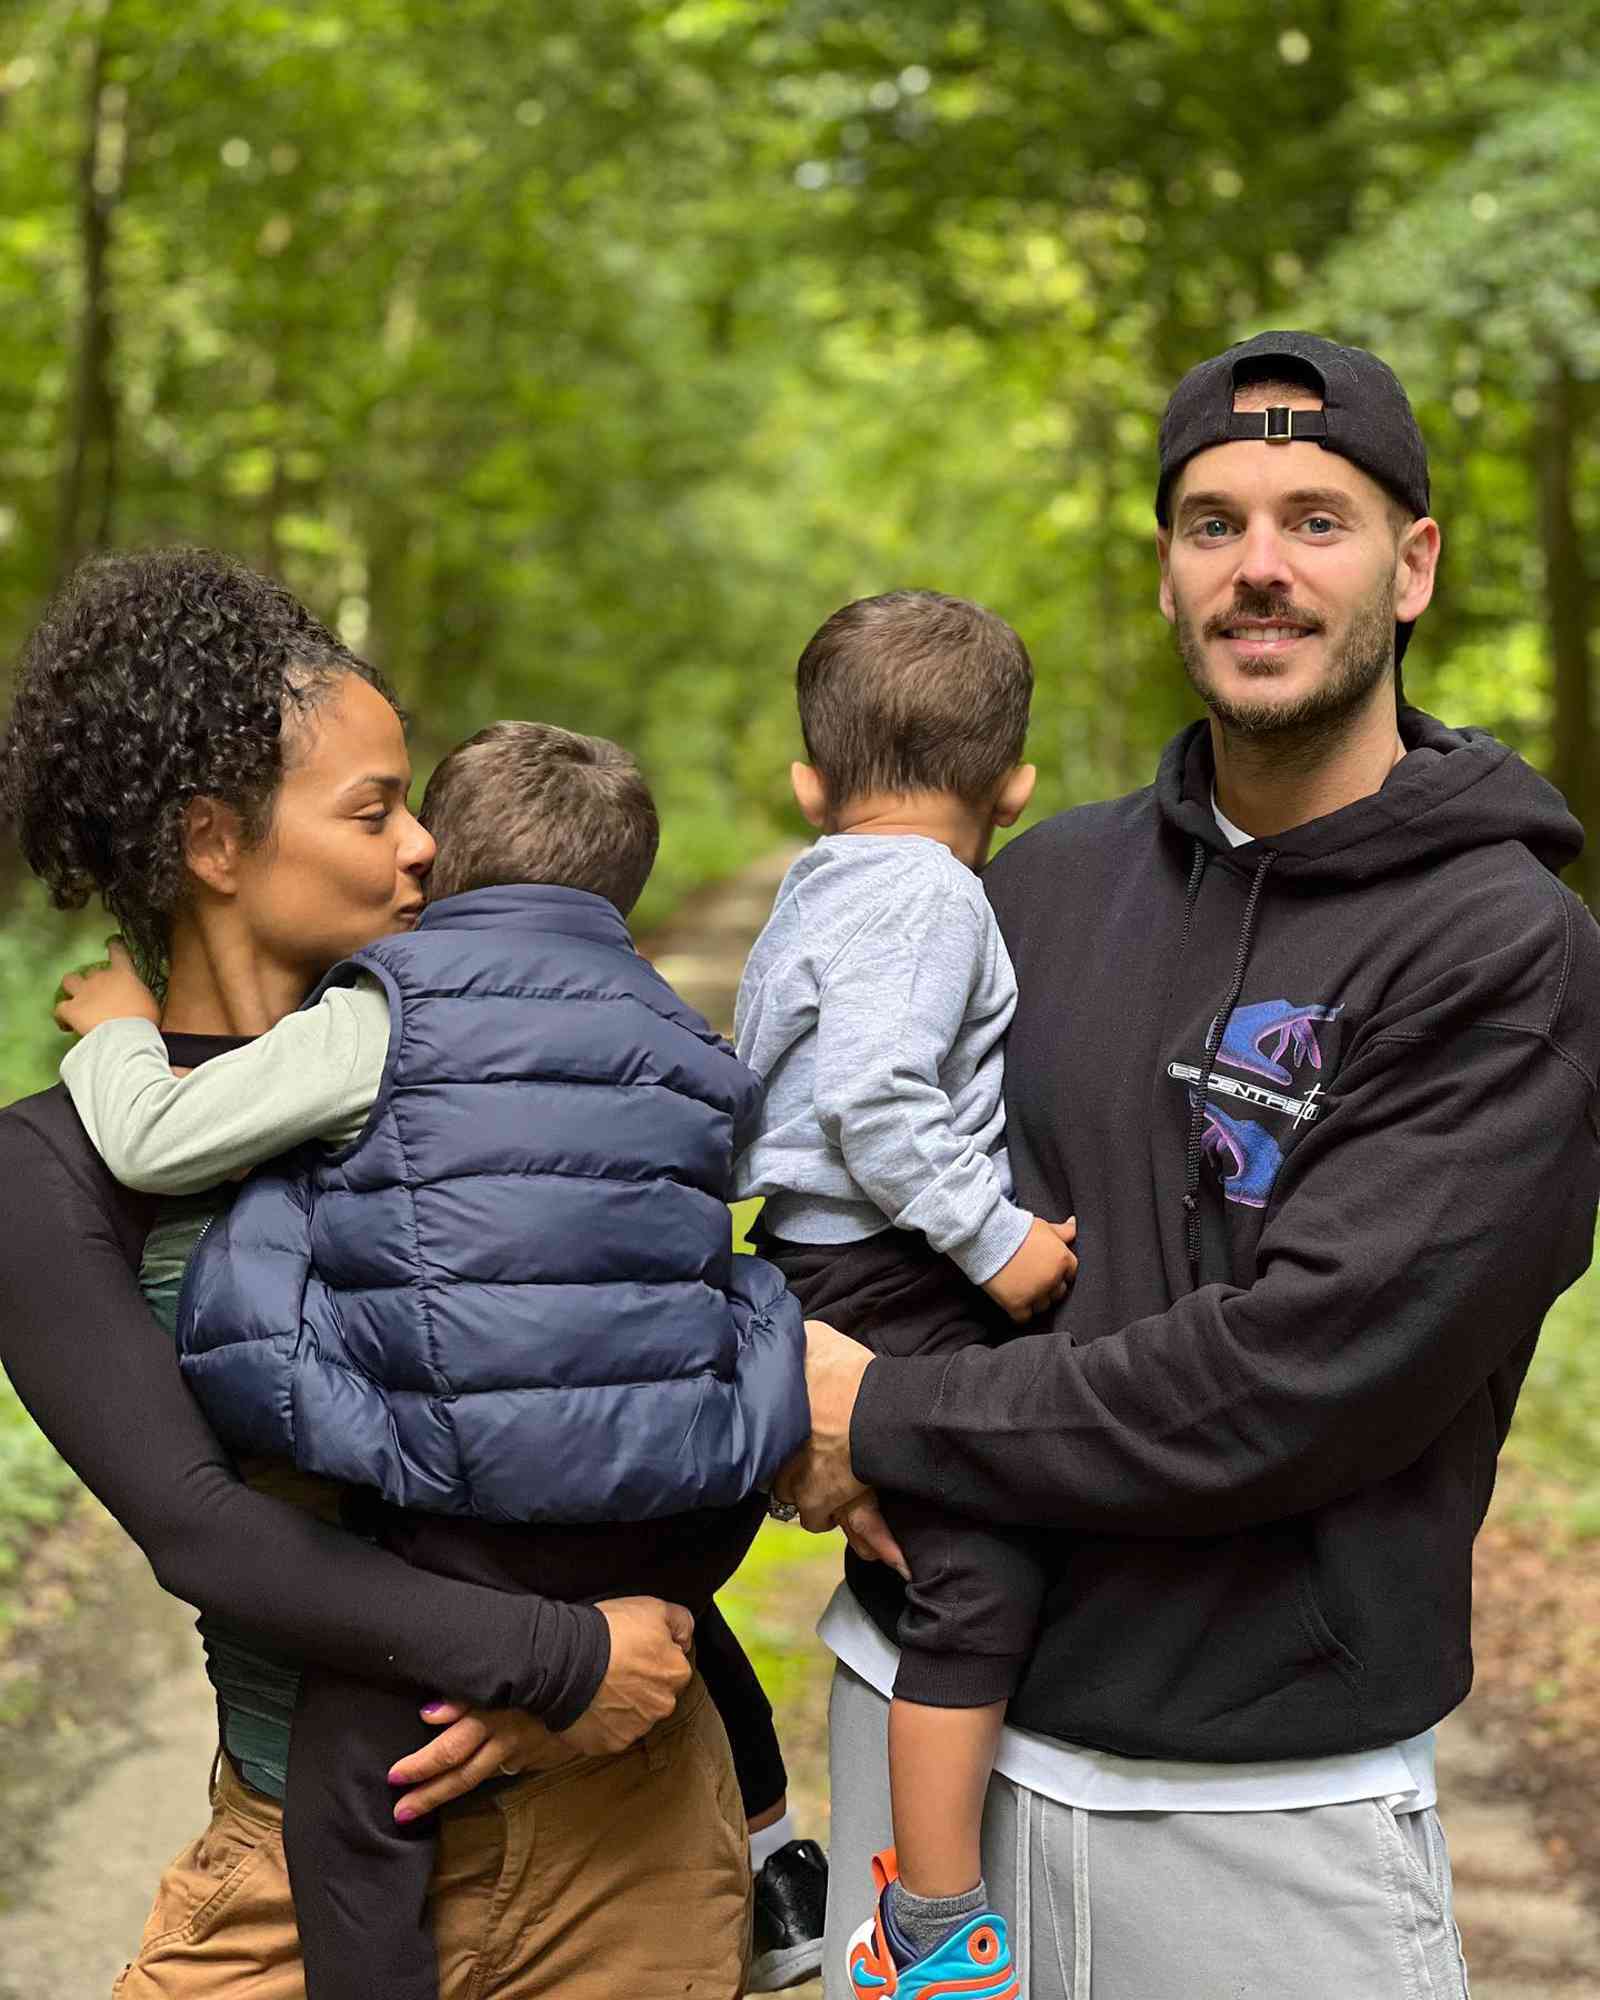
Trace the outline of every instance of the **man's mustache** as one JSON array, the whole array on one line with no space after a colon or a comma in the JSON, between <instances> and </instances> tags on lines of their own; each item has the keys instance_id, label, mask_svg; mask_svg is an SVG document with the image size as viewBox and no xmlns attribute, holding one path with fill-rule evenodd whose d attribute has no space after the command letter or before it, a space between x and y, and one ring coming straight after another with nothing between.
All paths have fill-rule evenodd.
<instances>
[{"instance_id":1,"label":"man's mustache","mask_svg":"<svg viewBox=\"0 0 1600 2000\"><path fill-rule=\"evenodd\" d=\"M1220 636L1241 619L1300 626L1311 632L1321 632L1324 623L1319 616L1294 605L1285 597L1268 594L1246 594L1239 597L1226 613L1216 615L1206 621L1202 629L1206 639Z\"/></svg>"}]
</instances>

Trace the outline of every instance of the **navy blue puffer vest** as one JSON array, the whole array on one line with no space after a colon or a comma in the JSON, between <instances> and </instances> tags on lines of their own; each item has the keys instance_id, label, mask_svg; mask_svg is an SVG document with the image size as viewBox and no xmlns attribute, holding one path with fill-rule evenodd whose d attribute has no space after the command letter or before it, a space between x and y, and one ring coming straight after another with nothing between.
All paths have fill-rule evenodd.
<instances>
[{"instance_id":1,"label":"navy blue puffer vest","mask_svg":"<svg viewBox=\"0 0 1600 2000\"><path fill-rule=\"evenodd\" d=\"M769 1480L809 1432L800 1310L770 1265L733 1253L727 1201L733 1160L758 1105L760 1083L635 950L617 909L599 896L543 885L474 891L430 905L413 933L385 939L329 973L325 985L375 974L391 997L391 1044L382 1088L362 1137L340 1156L311 1147L254 1175L196 1250L178 1312L184 1375L232 1449L292 1457L303 1469L369 1487L404 1508L504 1521L623 1521L733 1504Z\"/></svg>"}]
</instances>

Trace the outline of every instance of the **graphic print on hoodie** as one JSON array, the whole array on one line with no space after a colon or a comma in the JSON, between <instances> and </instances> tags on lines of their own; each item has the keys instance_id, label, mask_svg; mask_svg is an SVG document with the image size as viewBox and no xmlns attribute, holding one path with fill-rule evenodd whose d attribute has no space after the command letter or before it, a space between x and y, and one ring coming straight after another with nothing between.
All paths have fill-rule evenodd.
<instances>
[{"instance_id":1,"label":"graphic print on hoodie","mask_svg":"<svg viewBox=\"0 0 1600 2000\"><path fill-rule=\"evenodd\" d=\"M1236 1006L1217 1042L1216 1067L1208 1078L1201 1151L1221 1179L1225 1200L1251 1207L1265 1207L1284 1157L1283 1119L1290 1135L1320 1116L1319 1098L1324 1095L1336 1069L1337 1027L1344 1007L1278 998ZM1185 1087L1191 1107L1197 1102L1203 1071L1198 1064L1173 1060L1167 1064L1168 1076ZM1308 1071L1303 1095L1287 1095L1303 1067Z\"/></svg>"}]
</instances>

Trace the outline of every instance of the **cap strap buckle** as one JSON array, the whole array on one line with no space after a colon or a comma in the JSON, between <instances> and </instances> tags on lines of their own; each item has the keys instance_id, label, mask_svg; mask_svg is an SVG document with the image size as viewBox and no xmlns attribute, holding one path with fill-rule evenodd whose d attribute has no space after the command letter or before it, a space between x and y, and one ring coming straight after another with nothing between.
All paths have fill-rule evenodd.
<instances>
[{"instance_id":1,"label":"cap strap buckle","mask_svg":"<svg viewBox=\"0 0 1600 2000\"><path fill-rule=\"evenodd\" d=\"M1261 411L1233 412L1229 422L1230 436L1241 439L1258 439L1277 445L1308 439L1323 440L1328 435L1325 411L1293 408L1286 406L1270 406Z\"/></svg>"}]
</instances>

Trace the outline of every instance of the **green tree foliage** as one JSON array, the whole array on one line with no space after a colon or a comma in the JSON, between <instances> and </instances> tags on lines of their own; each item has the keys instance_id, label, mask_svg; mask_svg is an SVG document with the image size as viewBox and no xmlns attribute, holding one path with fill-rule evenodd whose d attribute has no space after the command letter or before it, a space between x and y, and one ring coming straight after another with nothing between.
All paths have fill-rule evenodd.
<instances>
[{"instance_id":1,"label":"green tree foliage","mask_svg":"<svg viewBox=\"0 0 1600 2000\"><path fill-rule=\"evenodd\" d=\"M1389 350L1419 391L1448 539L1446 588L1412 652L1412 692L1501 729L1580 790L1594 603L1583 555L1594 529L1595 89L1583 0L1475 0L1446 14L1386 0L1336 0L1313 13L1287 0L669 0L463 0L448 10L402 0L12 0L0 36L0 642L9 653L73 556L99 541L209 540L281 574L394 673L416 715L419 762L495 713L532 713L625 738L646 758L668 825L655 909L786 825L790 662L814 623L849 594L915 580L978 595L1014 617L1037 656L1040 808L1137 783L1189 702L1152 600L1153 431L1165 394L1188 363L1260 325L1317 323Z\"/></svg>"},{"instance_id":2,"label":"green tree foliage","mask_svg":"<svg viewBox=\"0 0 1600 2000\"><path fill-rule=\"evenodd\" d=\"M204 540L278 573L394 674L414 712L418 764L495 714L532 714L626 739L646 760L667 828L648 916L795 825L787 799L793 657L823 615L853 594L917 582L978 596L1015 620L1036 655L1039 810L1142 783L1164 736L1191 711L1153 596L1154 429L1167 391L1190 363L1265 325L1308 325L1377 346L1411 383L1430 442L1447 551L1443 588L1407 660L1410 692L1452 718L1486 722L1553 769L1596 824L1592 689L1600 349L1599 89L1591 0L1464 0L1450 9L1379 0L709 0L0 0L0 650L8 659L73 557L92 545ZM47 1081L59 1045L47 1007L59 970L99 948L99 926L50 918L0 858L0 1099ZM1551 1449L1593 1456L1593 1304L1576 1301L1562 1323L1534 1437L1557 1401L1588 1412ZM15 1444L50 1490L55 1466L24 1426Z\"/></svg>"},{"instance_id":3,"label":"green tree foliage","mask_svg":"<svg viewBox=\"0 0 1600 2000\"><path fill-rule=\"evenodd\" d=\"M1466 524L1465 563L1456 557L1452 635L1459 635L1452 676L1468 711L1528 744L1544 760L1587 826L1600 827L1600 743L1595 734L1592 639L1600 571L1591 552L1600 519L1600 201L1594 168L1600 156L1600 74L1550 86L1525 78L1497 89L1495 113L1469 151L1374 221L1328 261L1322 289L1401 368L1427 412L1432 436L1447 439L1445 486ZM1546 672L1516 671L1536 633L1543 637ZM1582 879L1592 895L1600 880L1592 864Z\"/></svg>"}]
</instances>

